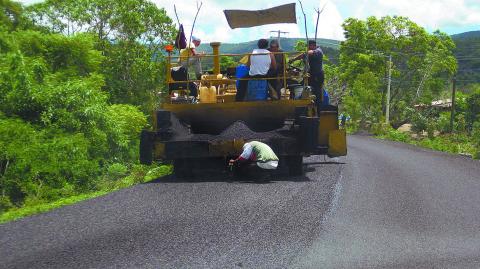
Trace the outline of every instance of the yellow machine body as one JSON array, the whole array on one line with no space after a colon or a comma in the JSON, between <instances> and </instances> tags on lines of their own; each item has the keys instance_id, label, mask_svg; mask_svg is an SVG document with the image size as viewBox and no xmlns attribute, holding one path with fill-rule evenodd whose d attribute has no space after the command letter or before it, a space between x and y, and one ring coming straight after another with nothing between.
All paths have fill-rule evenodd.
<instances>
[{"instance_id":1,"label":"yellow machine body","mask_svg":"<svg viewBox=\"0 0 480 269\"><path fill-rule=\"evenodd\" d=\"M328 156L332 157L336 157L343 156L347 155L346 133L346 131L342 129L343 130L333 130L329 131L328 140Z\"/></svg>"},{"instance_id":2,"label":"yellow machine body","mask_svg":"<svg viewBox=\"0 0 480 269\"><path fill-rule=\"evenodd\" d=\"M175 114L178 119L190 125L192 132L196 133L215 134L219 134L229 126L236 121L242 121L254 131L261 132L277 129L283 127L285 119L294 117L296 107L312 106L311 100L279 100L277 101L263 101L241 102L214 103L184 104L164 104L162 108Z\"/></svg>"}]
</instances>

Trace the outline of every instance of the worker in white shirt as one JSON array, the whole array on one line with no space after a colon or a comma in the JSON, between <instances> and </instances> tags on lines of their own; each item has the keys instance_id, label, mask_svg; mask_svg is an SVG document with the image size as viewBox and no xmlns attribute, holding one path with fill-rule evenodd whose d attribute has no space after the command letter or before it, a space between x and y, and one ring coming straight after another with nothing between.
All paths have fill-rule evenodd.
<instances>
[{"instance_id":1,"label":"worker in white shirt","mask_svg":"<svg viewBox=\"0 0 480 269\"><path fill-rule=\"evenodd\" d=\"M248 60L247 66L249 66L249 74L242 79L253 78L262 78L273 77L276 69L276 63L274 55L269 51L267 50L268 46L268 40L264 39L260 39L257 44L258 49L254 49ZM239 87L237 90L235 101L244 101L247 91L248 84L248 80L240 80Z\"/></svg>"},{"instance_id":2,"label":"worker in white shirt","mask_svg":"<svg viewBox=\"0 0 480 269\"><path fill-rule=\"evenodd\" d=\"M251 141L243 145L243 150L240 156L235 159L231 159L229 163L230 167L237 169L237 174L249 174L258 172L260 177L267 175L263 172L266 172L277 169L279 159L271 148L266 144L261 142L255 141ZM257 176L256 174L253 176Z\"/></svg>"}]
</instances>

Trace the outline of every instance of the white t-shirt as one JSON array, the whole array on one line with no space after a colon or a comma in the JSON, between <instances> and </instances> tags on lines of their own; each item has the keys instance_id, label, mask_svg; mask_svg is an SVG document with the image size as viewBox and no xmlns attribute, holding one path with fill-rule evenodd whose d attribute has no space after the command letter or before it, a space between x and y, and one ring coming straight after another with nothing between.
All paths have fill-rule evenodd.
<instances>
[{"instance_id":1,"label":"white t-shirt","mask_svg":"<svg viewBox=\"0 0 480 269\"><path fill-rule=\"evenodd\" d=\"M261 75L266 75L269 69L270 69L271 61L270 55L268 50L264 49L254 49L252 53L253 54L261 54L259 55L251 55L250 58L250 69L249 74L250 76Z\"/></svg>"}]
</instances>

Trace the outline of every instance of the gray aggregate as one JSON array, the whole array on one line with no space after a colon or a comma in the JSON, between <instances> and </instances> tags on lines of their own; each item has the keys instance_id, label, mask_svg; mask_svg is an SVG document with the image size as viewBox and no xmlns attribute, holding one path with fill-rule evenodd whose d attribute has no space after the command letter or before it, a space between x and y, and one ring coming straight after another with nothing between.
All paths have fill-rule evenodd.
<instances>
[{"instance_id":1,"label":"gray aggregate","mask_svg":"<svg viewBox=\"0 0 480 269\"><path fill-rule=\"evenodd\" d=\"M189 182L168 178L162 178L152 183L142 184L101 197L17 221L0 225L0 268L241 268L257 268L288 267L297 253L311 244L319 232L323 216L330 204L334 187L339 177L343 164L323 164L323 157L305 158L307 173L303 177L281 177L277 175L272 181L259 183L254 180L244 179L240 181L224 178L197 178Z\"/></svg>"}]
</instances>

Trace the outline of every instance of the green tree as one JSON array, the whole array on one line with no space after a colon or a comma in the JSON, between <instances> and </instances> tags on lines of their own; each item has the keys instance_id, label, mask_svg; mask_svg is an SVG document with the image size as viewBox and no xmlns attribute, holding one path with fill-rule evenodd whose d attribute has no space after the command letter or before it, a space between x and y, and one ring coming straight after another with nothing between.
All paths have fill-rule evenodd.
<instances>
[{"instance_id":1,"label":"green tree","mask_svg":"<svg viewBox=\"0 0 480 269\"><path fill-rule=\"evenodd\" d=\"M358 77L367 72L372 72L382 82L374 89L381 94L382 103L385 107L386 89L386 78L388 71L388 57L392 55L392 63L391 108L390 112L393 125L398 126L408 120L404 112L406 107L411 107L418 103L428 103L444 89L449 77L456 69L456 62L452 52L454 44L450 37L443 33L437 31L432 34L428 33L421 27L404 17L386 17L381 18L369 17L365 21L351 18L346 20L343 24L346 40L341 43L340 53L340 69L343 79L349 88L354 84Z\"/></svg>"},{"instance_id":2,"label":"green tree","mask_svg":"<svg viewBox=\"0 0 480 269\"><path fill-rule=\"evenodd\" d=\"M305 40L299 40L295 43L294 48L294 50L298 52L305 52L307 49L307 44Z\"/></svg>"},{"instance_id":3,"label":"green tree","mask_svg":"<svg viewBox=\"0 0 480 269\"><path fill-rule=\"evenodd\" d=\"M353 122L358 123L360 128L366 128L373 123L379 122L382 114L381 107L381 95L377 89L380 82L376 75L372 72L369 72L359 75L353 83L344 99L343 103L345 109L351 117Z\"/></svg>"},{"instance_id":4,"label":"green tree","mask_svg":"<svg viewBox=\"0 0 480 269\"><path fill-rule=\"evenodd\" d=\"M324 63L325 82L324 89L328 92L330 99L330 104L342 106L346 93L347 94L345 82L341 78L341 74L337 65L331 64L327 59Z\"/></svg>"},{"instance_id":5,"label":"green tree","mask_svg":"<svg viewBox=\"0 0 480 269\"><path fill-rule=\"evenodd\" d=\"M0 0L0 31L2 27L6 30L13 30L17 28L21 23L23 20L23 8L20 3L9 0Z\"/></svg>"},{"instance_id":6,"label":"green tree","mask_svg":"<svg viewBox=\"0 0 480 269\"><path fill-rule=\"evenodd\" d=\"M237 66L237 62L232 58L234 57L226 56L221 56L220 59L220 68L221 70L225 70L230 67L235 67Z\"/></svg>"},{"instance_id":7,"label":"green tree","mask_svg":"<svg viewBox=\"0 0 480 269\"><path fill-rule=\"evenodd\" d=\"M105 77L105 88L109 93L110 101L114 103L127 103L141 106L145 112L150 112L156 105L158 101L157 94L164 88L164 58L161 52L163 45L173 40L174 27L171 20L166 14L165 10L146 0L129 0L120 2L112 0L82 0L78 1L68 0L48 0L28 7L28 13L31 20L54 32L70 35L74 35L80 32L92 33L96 37L96 46L106 58L103 64L102 73Z\"/></svg>"}]
</instances>

